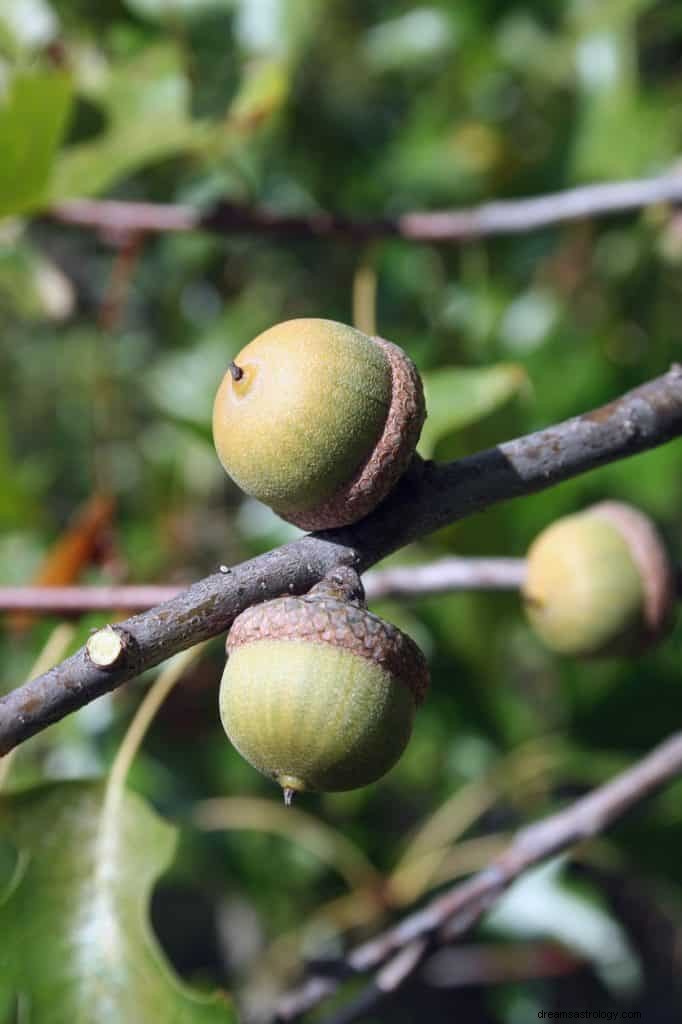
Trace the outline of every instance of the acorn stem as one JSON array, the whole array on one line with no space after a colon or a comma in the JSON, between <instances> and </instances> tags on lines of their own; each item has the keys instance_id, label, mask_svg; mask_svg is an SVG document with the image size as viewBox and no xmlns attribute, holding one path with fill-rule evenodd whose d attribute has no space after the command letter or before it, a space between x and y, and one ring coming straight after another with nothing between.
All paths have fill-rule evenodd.
<instances>
[{"instance_id":1,"label":"acorn stem","mask_svg":"<svg viewBox=\"0 0 682 1024\"><path fill-rule=\"evenodd\" d=\"M233 361L231 361L228 368L230 373L232 377L235 382L241 380L244 374L244 370L240 367Z\"/></svg>"}]
</instances>

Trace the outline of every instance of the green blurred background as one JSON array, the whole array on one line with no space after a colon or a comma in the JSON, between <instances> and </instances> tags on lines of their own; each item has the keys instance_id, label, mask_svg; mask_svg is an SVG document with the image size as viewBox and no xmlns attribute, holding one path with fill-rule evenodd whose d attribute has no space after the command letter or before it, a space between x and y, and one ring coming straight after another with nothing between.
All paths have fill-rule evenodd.
<instances>
[{"instance_id":1,"label":"green blurred background","mask_svg":"<svg viewBox=\"0 0 682 1024\"><path fill-rule=\"evenodd\" d=\"M184 582L269 549L298 533L235 489L221 470L209 439L212 396L228 361L254 334L285 318L316 315L366 325L375 308L377 331L403 346L432 383L430 455L451 459L583 411L667 369L681 355L682 217L671 207L461 245L178 234L134 240L61 225L43 214L59 200L88 196L208 205L222 197L292 214L329 210L362 218L538 194L579 184L655 174L674 166L682 147L682 6L648 0L390 3L379 0L102 0L0 0L0 583L27 584L53 570L62 582ZM663 738L682 716L679 627L658 651L637 660L580 664L551 657L529 633L515 595L456 595L376 606L420 643L430 659L434 685L405 756L384 781L353 793L306 797L302 808L332 828L332 848L350 838L383 874L397 865L408 834L457 793L444 841L505 833L600 781ZM295 978L300 956L338 953L346 936L340 909L312 915L347 892L347 882L297 840L295 825L273 836L267 806L246 804L263 827L205 832L195 824L199 801L227 796L280 798L228 745L215 713L224 642L215 640L165 702L134 766L130 785L182 829L179 854L153 897L154 925L178 971L198 984L235 988L253 1020L266 1020L275 993ZM560 978L542 969L492 980L482 953L478 980L465 987L423 977L372 1020L496 1021L522 1024L544 1009L641 1008L649 1024L681 1019L682 784L676 784L574 861L537 875L474 939L513 950L532 942L562 941L578 959ZM677 559L682 553L682 446L675 443L457 524L399 553L390 563L424 562L449 553L521 556L536 533L556 517L608 496L631 501L654 516ZM24 746L12 769L14 784L106 773L149 679L145 678L90 706ZM6 617L0 638L3 690L20 683L57 621ZM371 886L357 898L352 938L391 916L390 899ZM73 647L108 616L81 617ZM437 874L407 888L406 905L438 882ZM65 559L63 541L69 527L83 545Z\"/></svg>"}]
</instances>

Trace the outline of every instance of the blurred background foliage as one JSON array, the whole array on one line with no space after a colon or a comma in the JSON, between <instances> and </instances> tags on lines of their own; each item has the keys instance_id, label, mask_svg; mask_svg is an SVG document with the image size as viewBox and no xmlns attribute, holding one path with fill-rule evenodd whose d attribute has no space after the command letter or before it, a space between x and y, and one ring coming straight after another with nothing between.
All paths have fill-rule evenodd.
<instances>
[{"instance_id":1,"label":"blurred background foliage","mask_svg":"<svg viewBox=\"0 0 682 1024\"><path fill-rule=\"evenodd\" d=\"M213 453L209 430L212 396L229 359L258 331L291 316L321 316L371 326L406 349L426 376L431 417L421 450L449 459L578 413L664 371L680 354L682 217L670 207L465 245L280 239L187 233L133 240L60 225L43 214L59 200L87 196L207 205L221 197L295 214L325 210L370 217L548 192L580 183L654 174L673 166L682 149L682 9L678 3L637 0L400 2L332 0L0 0L0 582L183 582L267 550L298 533L232 487ZM385 780L357 792L306 797L298 811L316 819L282 818L277 793L230 748L217 721L216 694L223 661L222 639L209 645L162 706L131 772L131 787L180 828L179 853L153 895L153 924L176 969L195 984L236 989L250 1020L262 1020L303 955L334 952L434 886L486 862L498 836L591 786L660 740L682 714L679 627L659 650L637 660L580 664L547 655L529 633L515 595L460 594L376 607L418 640L430 658L434 684L407 753ZM375 1019L400 1023L415 1019L526 1022L541 1009L641 1008L650 1022L678 1021L681 1013L682 819L678 783L572 862L532 875L484 925L471 948L472 978L459 984L456 963L437 965ZM521 556L536 533L552 519L607 496L632 501L654 516L678 560L682 553L682 449L677 443L473 517L398 553L392 563L423 562L447 553ZM24 746L12 767L12 785L106 774L149 679L97 701ZM17 686L55 629L55 620L6 616L0 640L3 688ZM514 968L514 952L551 939L576 957L563 973L540 959ZM108 617L90 614L77 621L72 648ZM445 803L444 811L411 848L410 837Z\"/></svg>"}]
</instances>

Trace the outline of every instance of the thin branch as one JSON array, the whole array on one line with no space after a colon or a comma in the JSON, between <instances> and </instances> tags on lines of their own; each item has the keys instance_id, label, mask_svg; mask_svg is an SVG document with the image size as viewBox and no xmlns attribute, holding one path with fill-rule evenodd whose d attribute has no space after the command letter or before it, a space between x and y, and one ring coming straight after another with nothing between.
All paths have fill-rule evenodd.
<instances>
[{"instance_id":1,"label":"thin branch","mask_svg":"<svg viewBox=\"0 0 682 1024\"><path fill-rule=\"evenodd\" d=\"M191 206L110 200L77 199L62 203L51 210L49 216L60 222L98 230L105 236L119 240L127 234L207 230L226 235L253 234L290 239L305 239L339 237L359 241L389 237L432 242L461 241L492 235L524 233L567 221L627 212L660 203L682 202L682 174L672 171L654 178L583 186L537 197L494 201L469 208L424 212L411 212L396 216L362 220L324 212L290 216L270 209L225 201L205 212Z\"/></svg>"},{"instance_id":2,"label":"thin branch","mask_svg":"<svg viewBox=\"0 0 682 1024\"><path fill-rule=\"evenodd\" d=\"M525 580L525 559L507 558L479 558L447 557L435 561L430 564L394 567L369 573L363 580L368 600L395 598L409 599L415 597L437 595L450 592L476 590L518 590ZM2 598L0 588L0 608Z\"/></svg>"},{"instance_id":3,"label":"thin branch","mask_svg":"<svg viewBox=\"0 0 682 1024\"><path fill-rule=\"evenodd\" d=\"M350 1024L370 1014L408 980L421 965L428 949L427 940L417 940L401 949L377 974L375 978L365 987L353 1001L343 1006L322 1024Z\"/></svg>"},{"instance_id":4,"label":"thin branch","mask_svg":"<svg viewBox=\"0 0 682 1024\"><path fill-rule=\"evenodd\" d=\"M279 1003L277 1020L291 1022L337 990L341 978L378 969L388 962L393 963L403 950L417 948L416 943L423 943L422 949L451 942L473 927L505 891L523 872L556 854L603 832L627 811L682 773L682 732L674 734L637 763L574 803L539 822L522 829L507 848L482 871L445 892L395 926L351 951L341 962L342 970L324 977L312 976L297 990L291 992ZM376 1002L379 975L369 984L366 998ZM349 1014L343 1019L350 1021L356 1018Z\"/></svg>"},{"instance_id":5,"label":"thin branch","mask_svg":"<svg viewBox=\"0 0 682 1024\"><path fill-rule=\"evenodd\" d=\"M189 584L183 586L166 585L74 586L46 586L0 587L0 611L29 611L40 614L80 615L84 613L98 611L142 611L169 600L181 593Z\"/></svg>"},{"instance_id":6,"label":"thin branch","mask_svg":"<svg viewBox=\"0 0 682 1024\"><path fill-rule=\"evenodd\" d=\"M368 600L427 596L457 591L480 590L516 590L522 585L525 572L524 559L448 557L424 565L404 566L370 572L363 579ZM174 597L186 589L187 585L53 586L0 587L0 611L28 611L45 614L80 614L93 611L143 611Z\"/></svg>"},{"instance_id":7,"label":"thin branch","mask_svg":"<svg viewBox=\"0 0 682 1024\"><path fill-rule=\"evenodd\" d=\"M213 574L172 599L117 625L130 640L125 657L107 672L94 665L83 649L48 673L0 698L0 755L45 727L182 649L224 632L240 612L250 605L289 592L303 593L335 566L348 563L361 572L408 543L439 528L502 501L537 492L596 467L663 444L682 433L682 366L674 366L668 373L592 412L451 463L437 464L416 459L388 498L368 517L350 527L308 535L226 571Z\"/></svg>"}]
</instances>

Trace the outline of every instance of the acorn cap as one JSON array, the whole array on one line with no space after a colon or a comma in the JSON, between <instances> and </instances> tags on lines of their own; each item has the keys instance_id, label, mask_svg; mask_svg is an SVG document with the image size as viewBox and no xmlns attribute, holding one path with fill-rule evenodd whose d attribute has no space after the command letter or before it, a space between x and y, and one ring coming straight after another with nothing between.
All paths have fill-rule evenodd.
<instances>
[{"instance_id":1,"label":"acorn cap","mask_svg":"<svg viewBox=\"0 0 682 1024\"><path fill-rule=\"evenodd\" d=\"M378 665L405 685L413 696L416 707L421 704L428 690L429 678L428 666L422 652L413 640L396 627L366 609L363 590L356 573L344 566L330 574L303 596L289 595L249 607L235 619L227 638L226 649L229 654L241 646L267 640L285 640L330 645L360 656Z\"/></svg>"},{"instance_id":2,"label":"acorn cap","mask_svg":"<svg viewBox=\"0 0 682 1024\"><path fill-rule=\"evenodd\" d=\"M366 610L361 582L353 570L343 567L332 572L304 597L286 596L246 610L235 620L227 641L228 658L221 683L219 701L221 721L230 741L248 762L281 785L287 804L295 792L305 790L349 790L377 780L397 762L409 740L417 705L422 700L429 681L424 656L407 636Z\"/></svg>"},{"instance_id":3,"label":"acorn cap","mask_svg":"<svg viewBox=\"0 0 682 1024\"><path fill-rule=\"evenodd\" d=\"M640 573L644 597L642 611L643 626L640 650L657 643L670 627L676 603L675 580L672 565L660 535L651 519L633 506L617 501L604 501L591 507L585 514L602 517L616 528L627 544L632 558Z\"/></svg>"},{"instance_id":4,"label":"acorn cap","mask_svg":"<svg viewBox=\"0 0 682 1024\"><path fill-rule=\"evenodd\" d=\"M368 457L348 482L341 486L333 496L310 510L284 516L304 530L319 530L352 523L364 517L384 499L406 470L413 456L426 415L423 387L419 373L411 360L399 347L375 335L372 340L382 349L389 363L391 374L391 400L383 430Z\"/></svg>"}]
</instances>

